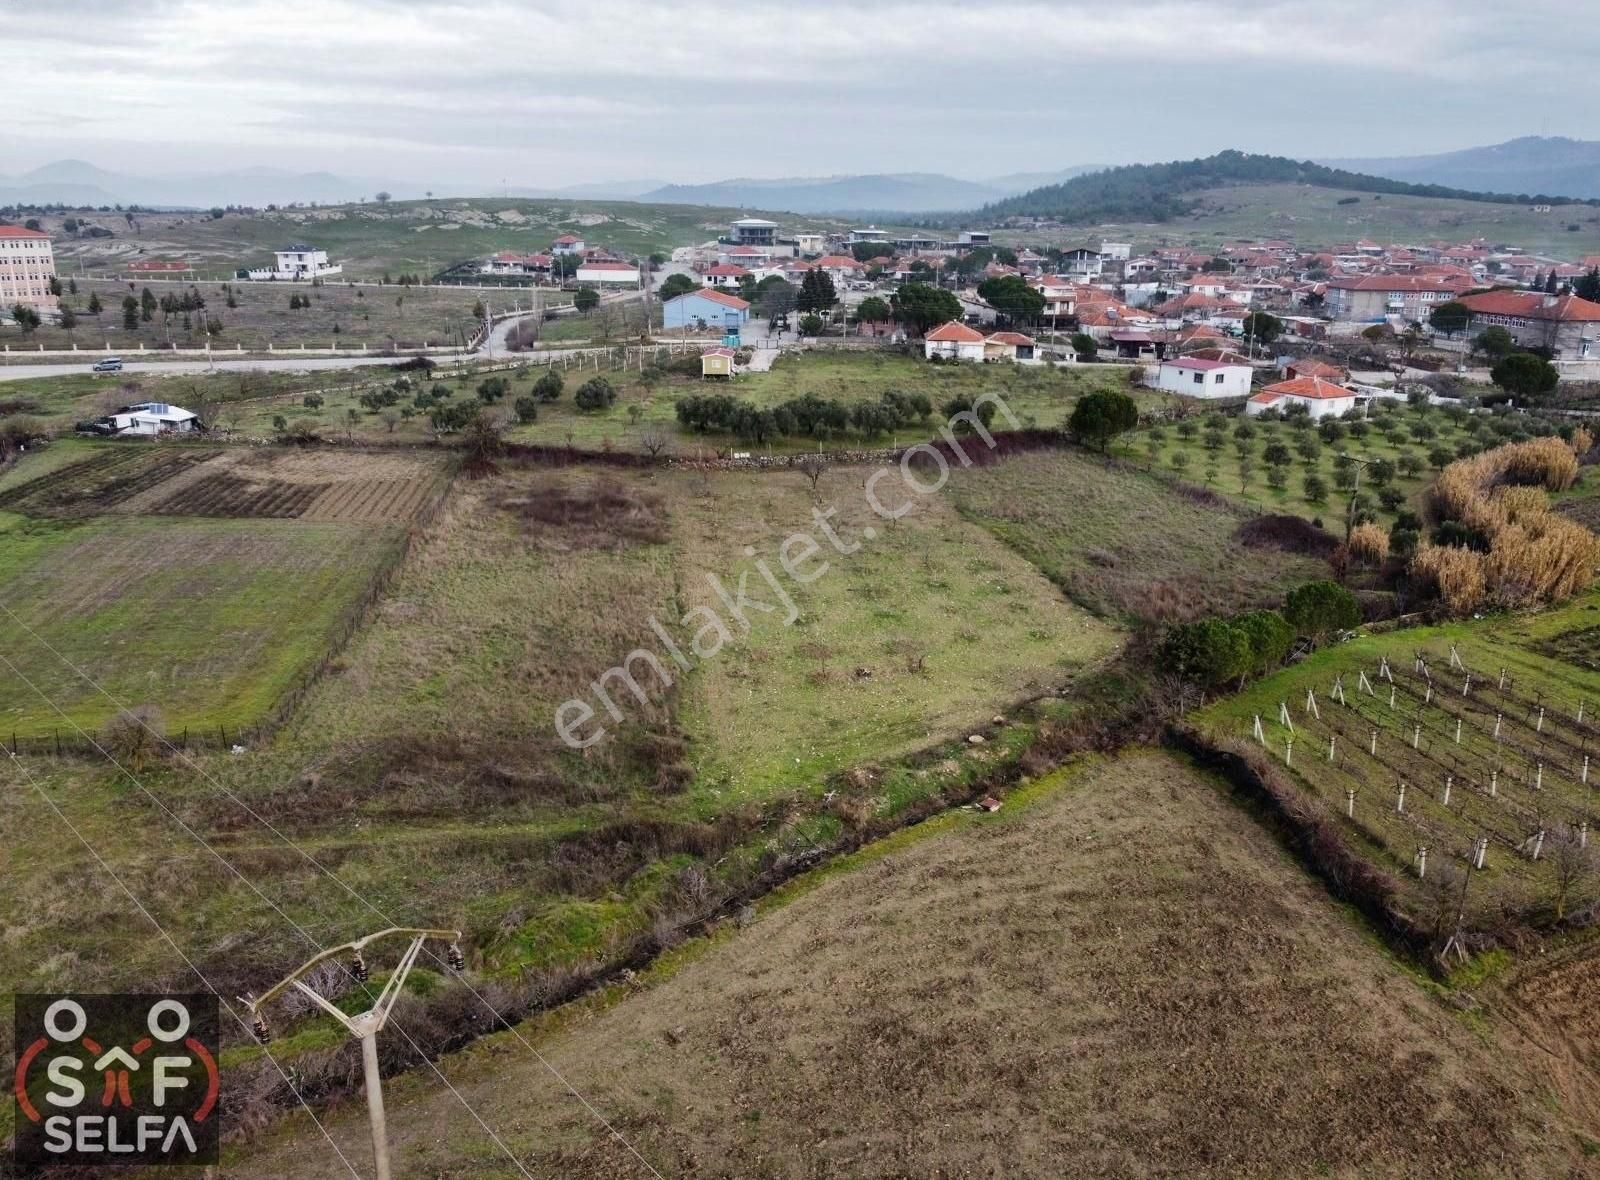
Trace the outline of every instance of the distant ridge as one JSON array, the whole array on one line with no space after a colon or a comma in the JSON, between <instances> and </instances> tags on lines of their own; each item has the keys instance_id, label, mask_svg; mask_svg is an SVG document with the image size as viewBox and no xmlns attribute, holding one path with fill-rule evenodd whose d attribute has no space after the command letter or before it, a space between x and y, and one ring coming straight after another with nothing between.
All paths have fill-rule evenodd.
<instances>
[{"instance_id":1,"label":"distant ridge","mask_svg":"<svg viewBox=\"0 0 1600 1180\"><path fill-rule=\"evenodd\" d=\"M979 216L992 221L1014 216L1047 217L1086 225L1109 221L1162 222L1193 213L1201 203L1192 194L1229 185L1299 183L1339 190L1513 204L1562 202L1560 197L1465 190L1440 185L1411 183L1278 156L1249 154L1232 150L1195 160L1112 168L992 202L979 211Z\"/></svg>"},{"instance_id":2,"label":"distant ridge","mask_svg":"<svg viewBox=\"0 0 1600 1180\"><path fill-rule=\"evenodd\" d=\"M1499 144L1438 154L1387 158L1324 160L1326 165L1414 183L1435 184L1474 190L1549 193L1560 193L1581 198L1600 198L1600 142L1557 137L1525 136Z\"/></svg>"}]
</instances>

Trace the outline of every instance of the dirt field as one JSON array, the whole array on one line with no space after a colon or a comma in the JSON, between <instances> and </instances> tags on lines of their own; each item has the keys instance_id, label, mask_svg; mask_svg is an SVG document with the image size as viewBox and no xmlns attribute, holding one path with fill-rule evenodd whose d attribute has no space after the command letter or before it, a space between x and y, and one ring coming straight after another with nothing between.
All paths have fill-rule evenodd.
<instances>
[{"instance_id":1,"label":"dirt field","mask_svg":"<svg viewBox=\"0 0 1600 1180\"><path fill-rule=\"evenodd\" d=\"M1258 1177L1567 1176L1578 1147L1559 1108L1534 1106L1529 1076L1395 967L1213 786L1164 756L1144 754L1070 773L992 818L966 817L837 873L646 991L544 1040L540 1051L662 1175L705 1177ZM640 1177L648 1173L514 1041L499 1037L448 1063L456 1086L538 1176ZM415 1076L389 1090L398 1176L508 1176L517 1174L436 1080ZM309 1132L230 1168L237 1176L296 1177L331 1152ZM331 1126L353 1158L364 1159L365 1116L348 1106Z\"/></svg>"},{"instance_id":2,"label":"dirt field","mask_svg":"<svg viewBox=\"0 0 1600 1180\"><path fill-rule=\"evenodd\" d=\"M78 517L105 514L255 518L301 518L318 521L403 522L412 519L440 489L446 468L440 456L391 452L298 451L271 449L222 448L125 440L83 448L79 456L62 466L48 465L35 479L10 482L0 492L0 510L39 516Z\"/></svg>"}]
</instances>

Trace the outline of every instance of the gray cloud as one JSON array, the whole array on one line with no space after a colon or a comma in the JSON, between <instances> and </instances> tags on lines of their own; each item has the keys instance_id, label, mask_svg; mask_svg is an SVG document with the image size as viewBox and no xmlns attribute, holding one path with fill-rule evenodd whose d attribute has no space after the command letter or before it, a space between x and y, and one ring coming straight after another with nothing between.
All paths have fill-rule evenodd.
<instances>
[{"instance_id":1,"label":"gray cloud","mask_svg":"<svg viewBox=\"0 0 1600 1180\"><path fill-rule=\"evenodd\" d=\"M1083 0L783 4L752 0L733 6L563 0L187 0L149 7L107 0L34 10L7 29L13 93L48 97L0 129L0 172L87 152L108 167L183 169L261 164L519 184L658 175L680 180L872 170L938 170L967 175L1202 154L1227 146L1305 155L1365 155L1439 150L1529 133L1593 135L1598 105L1583 86L1600 39L1589 5L1576 0L1409 0L1153 0L1117 6Z\"/></svg>"}]
</instances>

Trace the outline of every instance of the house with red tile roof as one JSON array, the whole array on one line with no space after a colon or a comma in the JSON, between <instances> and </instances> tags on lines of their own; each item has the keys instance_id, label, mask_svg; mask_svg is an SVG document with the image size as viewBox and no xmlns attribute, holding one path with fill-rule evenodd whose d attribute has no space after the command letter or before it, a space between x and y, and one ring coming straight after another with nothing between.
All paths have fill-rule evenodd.
<instances>
[{"instance_id":1,"label":"house with red tile roof","mask_svg":"<svg viewBox=\"0 0 1600 1180\"><path fill-rule=\"evenodd\" d=\"M925 358L930 359L936 358L981 361L985 355L985 338L982 333L958 321L949 321L929 331L924 337Z\"/></svg>"},{"instance_id":2,"label":"house with red tile roof","mask_svg":"<svg viewBox=\"0 0 1600 1180\"><path fill-rule=\"evenodd\" d=\"M1459 300L1473 313L1467 331L1472 337L1492 326L1504 327L1521 347L1547 347L1556 359L1600 359L1600 304L1572 295L1551 295L1540 292L1516 291L1502 288L1463 297Z\"/></svg>"},{"instance_id":3,"label":"house with red tile roof","mask_svg":"<svg viewBox=\"0 0 1600 1180\"><path fill-rule=\"evenodd\" d=\"M1036 344L1035 340L1025 334L1013 331L998 331L988 335L984 341L984 360L995 360L1030 361L1034 359Z\"/></svg>"},{"instance_id":4,"label":"house with red tile roof","mask_svg":"<svg viewBox=\"0 0 1600 1180\"><path fill-rule=\"evenodd\" d=\"M1348 379L1348 371L1340 366L1334 365L1313 357L1302 357L1290 361L1282 367L1285 378L1319 378L1325 381L1340 383Z\"/></svg>"},{"instance_id":5,"label":"house with red tile roof","mask_svg":"<svg viewBox=\"0 0 1600 1180\"><path fill-rule=\"evenodd\" d=\"M1315 419L1341 415L1356 407L1358 394L1345 386L1316 377L1302 377L1276 383L1253 395L1246 404L1246 412L1253 416L1269 409L1286 410L1292 406L1304 406L1311 417Z\"/></svg>"},{"instance_id":6,"label":"house with red tile roof","mask_svg":"<svg viewBox=\"0 0 1600 1180\"><path fill-rule=\"evenodd\" d=\"M641 277L639 267L633 263L586 258L578 265L574 277L579 284L588 283L599 285L638 285Z\"/></svg>"},{"instance_id":7,"label":"house with red tile roof","mask_svg":"<svg viewBox=\"0 0 1600 1180\"><path fill-rule=\"evenodd\" d=\"M582 254L585 249L585 242L581 237L571 234L563 234L555 239L552 245L552 252L558 254Z\"/></svg>"},{"instance_id":8,"label":"house with red tile roof","mask_svg":"<svg viewBox=\"0 0 1600 1180\"><path fill-rule=\"evenodd\" d=\"M741 280L752 273L745 268L732 263L719 263L708 268L702 273L707 285L712 287L736 289L740 286Z\"/></svg>"}]
</instances>

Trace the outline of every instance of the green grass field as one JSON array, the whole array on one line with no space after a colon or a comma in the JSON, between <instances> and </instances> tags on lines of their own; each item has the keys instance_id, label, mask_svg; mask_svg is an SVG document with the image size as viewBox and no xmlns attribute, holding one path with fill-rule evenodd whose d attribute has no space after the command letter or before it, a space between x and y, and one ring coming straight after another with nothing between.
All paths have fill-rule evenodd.
<instances>
[{"instance_id":1,"label":"green grass field","mask_svg":"<svg viewBox=\"0 0 1600 1180\"><path fill-rule=\"evenodd\" d=\"M18 617L0 616L4 648L31 686L10 675L0 682L0 730L25 736L74 735L74 724L95 735L116 708L62 661L69 661L120 702L157 707L170 733L245 728L265 719L283 692L317 661L373 577L395 552L396 530L272 520L94 519L80 523L12 517L0 518L0 600Z\"/></svg>"},{"instance_id":2,"label":"green grass field","mask_svg":"<svg viewBox=\"0 0 1600 1180\"><path fill-rule=\"evenodd\" d=\"M1326 573L1325 563L1268 549L1247 548L1234 540L1235 531L1252 514L1218 496L1186 494L1128 464L1112 464L1079 452L1055 451L1027 455L956 475L952 495L963 516L984 526L1049 576L1070 598L1109 618L1154 621L1181 619L1252 604L1276 605L1286 588Z\"/></svg>"},{"instance_id":3,"label":"green grass field","mask_svg":"<svg viewBox=\"0 0 1600 1180\"><path fill-rule=\"evenodd\" d=\"M938 742L984 723L1000 704L1045 692L1114 651L1118 632L1067 602L1038 571L975 525L964 522L942 496L920 498L916 511L890 529L867 505L862 491L868 468L840 468L821 478L815 503L838 509L832 523L844 542L862 546L848 555L831 552L828 572L804 588L787 583L800 616L785 627L785 610L759 616L750 638L691 674L684 724L693 737L700 790L721 800L765 796L780 788L817 791L832 771ZM720 609L707 574L731 584L754 565L744 549L751 546L777 570L777 544L793 532L817 533L809 484L798 472L753 479L741 473L723 473L709 479L684 474L675 479L674 518L683 606Z\"/></svg>"}]
</instances>

